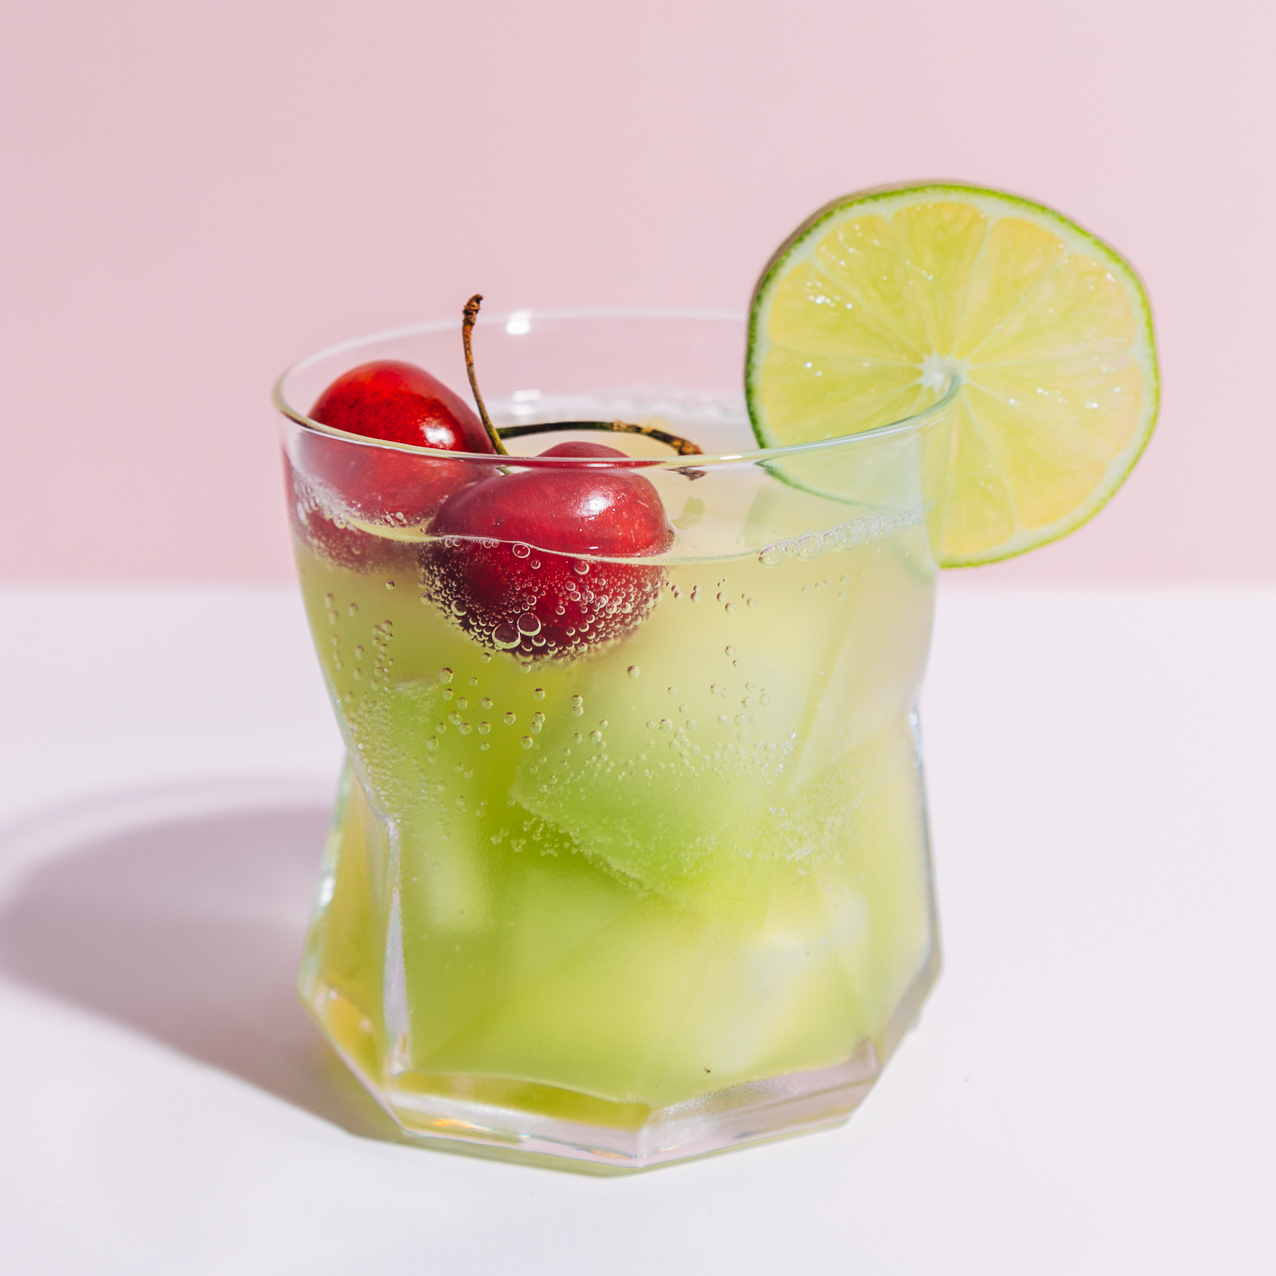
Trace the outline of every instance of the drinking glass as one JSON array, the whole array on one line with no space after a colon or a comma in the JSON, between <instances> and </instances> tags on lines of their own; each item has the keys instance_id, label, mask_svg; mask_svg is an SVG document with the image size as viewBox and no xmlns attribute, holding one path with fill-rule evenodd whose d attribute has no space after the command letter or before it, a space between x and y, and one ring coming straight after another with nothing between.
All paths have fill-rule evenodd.
<instances>
[{"instance_id":1,"label":"drinking glass","mask_svg":"<svg viewBox=\"0 0 1276 1276\"><path fill-rule=\"evenodd\" d=\"M631 1170L844 1121L913 1023L940 967L916 706L931 630L951 395L901 423L826 441L759 450L739 390L747 330L740 316L705 312L589 310L482 316L473 336L480 383L498 427L622 420L695 441L704 455L681 455L650 435L512 431L509 456L458 454L381 443L315 425L304 413L333 377L371 359L407 359L465 391L459 320L406 328L333 347L292 367L277 384L292 526L307 615L347 753L300 976L300 997L334 1048L405 1132L427 1142L461 1140L507 1156ZM638 474L656 490L675 538L666 553L639 559L563 553L499 536L441 537L429 531L437 504L462 487L563 472ZM447 584L457 571L527 579L573 580L557 629L532 609L499 622L470 615ZM624 449L627 460L534 457L561 438L588 438Z\"/></svg>"}]
</instances>

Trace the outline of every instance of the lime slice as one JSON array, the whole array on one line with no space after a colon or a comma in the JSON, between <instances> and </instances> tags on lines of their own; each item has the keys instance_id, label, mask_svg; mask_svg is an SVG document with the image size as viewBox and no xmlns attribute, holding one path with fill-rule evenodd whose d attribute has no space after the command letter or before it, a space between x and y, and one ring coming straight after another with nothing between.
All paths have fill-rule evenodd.
<instances>
[{"instance_id":1,"label":"lime slice","mask_svg":"<svg viewBox=\"0 0 1276 1276\"><path fill-rule=\"evenodd\" d=\"M959 378L940 556L943 567L993 562L1058 539L1088 520L1123 482L1145 445L1156 420L1159 385L1150 307L1140 279L1123 257L1058 213L1022 198L971 186L932 183L858 193L833 201L802 225L773 256L756 287L751 311L746 381L749 409L759 442L770 447L857 433L901 420L938 402L953 374Z\"/></svg>"}]
</instances>

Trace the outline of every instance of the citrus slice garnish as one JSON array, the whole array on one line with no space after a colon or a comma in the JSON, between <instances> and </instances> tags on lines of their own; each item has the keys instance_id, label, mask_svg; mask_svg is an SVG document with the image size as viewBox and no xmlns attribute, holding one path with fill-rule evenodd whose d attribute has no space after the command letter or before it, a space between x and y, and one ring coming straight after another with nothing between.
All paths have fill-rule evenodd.
<instances>
[{"instance_id":1,"label":"citrus slice garnish","mask_svg":"<svg viewBox=\"0 0 1276 1276\"><path fill-rule=\"evenodd\" d=\"M903 420L937 403L954 375L961 383L955 402L940 562L947 567L989 563L1056 540L1089 519L1125 480L1156 423L1159 387L1150 305L1137 274L1121 255L1055 211L1019 197L971 186L938 182L857 193L834 201L811 217L781 246L761 274L751 308L745 387L754 430L762 446L775 447L857 433Z\"/></svg>"}]
</instances>

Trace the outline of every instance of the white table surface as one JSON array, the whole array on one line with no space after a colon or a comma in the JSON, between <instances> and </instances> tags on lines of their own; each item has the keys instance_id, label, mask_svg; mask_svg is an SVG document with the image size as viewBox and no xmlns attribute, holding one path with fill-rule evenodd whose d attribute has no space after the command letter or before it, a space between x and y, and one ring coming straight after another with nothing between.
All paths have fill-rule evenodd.
<instances>
[{"instance_id":1,"label":"white table surface","mask_svg":"<svg viewBox=\"0 0 1276 1276\"><path fill-rule=\"evenodd\" d=\"M879 1085L845 1128L622 1179L586 1178L408 1147L332 1057L293 1001L292 979L340 751L294 592L282 590L0 590L4 726L0 790L0 1271L18 1274L353 1273L820 1273L1096 1276L1276 1270L1276 1030L1276 837L1269 811L1276 786L1276 591L982 591L965 584L943 591L924 714L946 973Z\"/></svg>"}]
</instances>

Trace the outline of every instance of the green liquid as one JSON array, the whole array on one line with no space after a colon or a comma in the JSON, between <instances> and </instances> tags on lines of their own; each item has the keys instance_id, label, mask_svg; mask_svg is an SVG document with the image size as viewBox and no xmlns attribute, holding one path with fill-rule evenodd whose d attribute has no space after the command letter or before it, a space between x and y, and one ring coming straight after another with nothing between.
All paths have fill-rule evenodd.
<instances>
[{"instance_id":1,"label":"green liquid","mask_svg":"<svg viewBox=\"0 0 1276 1276\"><path fill-rule=\"evenodd\" d=\"M302 994L344 1054L409 1124L447 1125L428 1118L431 1097L463 1098L605 1125L639 1126L650 1111L779 1074L833 1066L870 1047L884 1058L893 1015L933 955L934 934L923 796L913 709L930 633L934 571L923 525L914 522L877 541L766 566L757 556L670 566L658 605L635 632L571 663L531 662L483 650L427 602L409 545L384 571L352 572L297 548L309 618L351 756L303 969Z\"/></svg>"}]
</instances>

